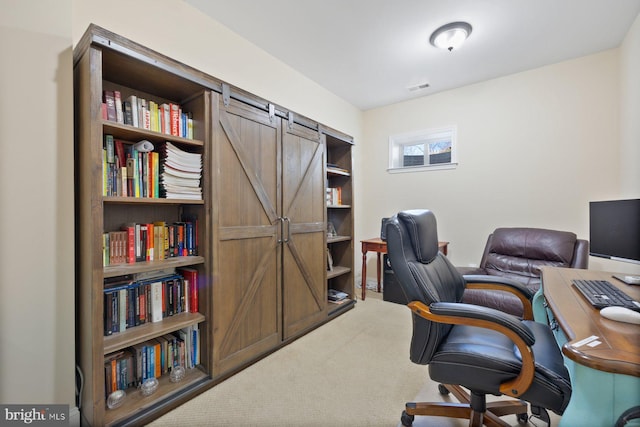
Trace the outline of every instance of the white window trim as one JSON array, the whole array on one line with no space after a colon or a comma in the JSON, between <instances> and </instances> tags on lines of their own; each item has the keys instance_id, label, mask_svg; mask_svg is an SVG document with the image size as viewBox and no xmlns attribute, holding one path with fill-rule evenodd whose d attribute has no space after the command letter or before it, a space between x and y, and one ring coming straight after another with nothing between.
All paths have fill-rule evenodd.
<instances>
[{"instance_id":1,"label":"white window trim","mask_svg":"<svg viewBox=\"0 0 640 427\"><path fill-rule=\"evenodd\" d=\"M400 173L454 169L457 167L457 126L454 125L445 127L422 130L389 136L389 166L387 170L390 173ZM428 142L429 141L443 136L450 136L451 140L451 162L430 165L410 166L397 166L401 164L402 147L408 145L422 141Z\"/></svg>"}]
</instances>

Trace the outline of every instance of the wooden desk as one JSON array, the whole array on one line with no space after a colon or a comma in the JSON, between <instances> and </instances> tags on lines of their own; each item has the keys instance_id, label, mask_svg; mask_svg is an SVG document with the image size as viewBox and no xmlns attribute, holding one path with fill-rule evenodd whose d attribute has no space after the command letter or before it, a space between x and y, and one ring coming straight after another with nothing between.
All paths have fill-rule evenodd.
<instances>
[{"instance_id":1,"label":"wooden desk","mask_svg":"<svg viewBox=\"0 0 640 427\"><path fill-rule=\"evenodd\" d=\"M613 426L620 414L631 407L640 405L640 325L618 322L604 318L586 300L572 284L573 279L607 280L635 299L640 301L640 286L627 285L612 277L612 273L597 271L551 267L543 267L542 272L542 287L534 299L534 312L537 321L546 321L551 325L566 361L571 377L573 391L571 400L560 422L560 426ZM599 344L590 346L580 341L593 336L597 337ZM541 318L542 313L546 313L546 318Z\"/></svg>"},{"instance_id":2,"label":"wooden desk","mask_svg":"<svg viewBox=\"0 0 640 427\"><path fill-rule=\"evenodd\" d=\"M377 292L381 292L381 254L387 254L387 243L378 237L364 240L361 241L362 245L362 284L361 282L362 290L362 300L365 300L366 294L366 256L369 251L377 253ZM447 255L449 242L439 242L439 250L445 255Z\"/></svg>"}]
</instances>

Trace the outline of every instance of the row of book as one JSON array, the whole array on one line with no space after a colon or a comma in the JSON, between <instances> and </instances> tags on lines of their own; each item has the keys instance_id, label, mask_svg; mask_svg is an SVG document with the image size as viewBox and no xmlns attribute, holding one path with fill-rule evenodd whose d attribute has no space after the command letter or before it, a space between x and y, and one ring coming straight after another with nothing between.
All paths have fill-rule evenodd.
<instances>
[{"instance_id":1,"label":"row of book","mask_svg":"<svg viewBox=\"0 0 640 427\"><path fill-rule=\"evenodd\" d=\"M149 322L159 322L168 317L186 312L198 313L199 305L198 272L195 268L185 267L176 270L175 274L138 280L128 277L111 282L106 282L103 290L104 304L104 335L108 336Z\"/></svg>"},{"instance_id":2,"label":"row of book","mask_svg":"<svg viewBox=\"0 0 640 427\"><path fill-rule=\"evenodd\" d=\"M104 366L105 380L105 395L106 399L114 391L137 387L149 378L157 378L169 373L176 367L181 366L189 370L200 364L200 332L197 324L172 333L164 335L105 356Z\"/></svg>"},{"instance_id":3,"label":"row of book","mask_svg":"<svg viewBox=\"0 0 640 427\"><path fill-rule=\"evenodd\" d=\"M341 305L350 301L351 301L348 294L344 292L332 289L328 289L328 302L331 304L337 305Z\"/></svg>"},{"instance_id":4,"label":"row of book","mask_svg":"<svg viewBox=\"0 0 640 427\"><path fill-rule=\"evenodd\" d=\"M327 206L331 206L342 205L342 187L327 187L326 192L326 198Z\"/></svg>"},{"instance_id":5,"label":"row of book","mask_svg":"<svg viewBox=\"0 0 640 427\"><path fill-rule=\"evenodd\" d=\"M336 164L332 163L327 163L326 165L328 173L329 172L335 173L343 175L348 175L350 174L349 170L341 167Z\"/></svg>"},{"instance_id":6,"label":"row of book","mask_svg":"<svg viewBox=\"0 0 640 427\"><path fill-rule=\"evenodd\" d=\"M202 153L190 153L168 142L161 144L156 151L152 151L155 147L148 141L144 141L134 144L115 138L108 133L104 136L103 157L103 196L161 198L178 198L202 200L201 178L202 168Z\"/></svg>"},{"instance_id":7,"label":"row of book","mask_svg":"<svg viewBox=\"0 0 640 427\"><path fill-rule=\"evenodd\" d=\"M184 112L178 103L158 103L132 94L124 100L120 91L103 90L102 117L103 119L169 135L193 139L193 120L190 113Z\"/></svg>"},{"instance_id":8,"label":"row of book","mask_svg":"<svg viewBox=\"0 0 640 427\"><path fill-rule=\"evenodd\" d=\"M198 219L188 220L180 222L168 223L164 221L158 221L151 223L128 223L123 225L120 230L103 233L103 266L131 263L162 260L174 257L198 255Z\"/></svg>"}]
</instances>

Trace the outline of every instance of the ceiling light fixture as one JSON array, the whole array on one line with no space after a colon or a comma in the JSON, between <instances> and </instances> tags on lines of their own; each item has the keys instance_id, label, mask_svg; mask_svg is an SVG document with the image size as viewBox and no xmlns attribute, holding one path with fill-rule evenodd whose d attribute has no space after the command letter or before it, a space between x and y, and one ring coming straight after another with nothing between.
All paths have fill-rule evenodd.
<instances>
[{"instance_id":1,"label":"ceiling light fixture","mask_svg":"<svg viewBox=\"0 0 640 427\"><path fill-rule=\"evenodd\" d=\"M430 38L430 43L436 47L451 51L460 47L461 44L468 38L472 31L471 25L465 22L454 22L442 26L433 32Z\"/></svg>"}]
</instances>

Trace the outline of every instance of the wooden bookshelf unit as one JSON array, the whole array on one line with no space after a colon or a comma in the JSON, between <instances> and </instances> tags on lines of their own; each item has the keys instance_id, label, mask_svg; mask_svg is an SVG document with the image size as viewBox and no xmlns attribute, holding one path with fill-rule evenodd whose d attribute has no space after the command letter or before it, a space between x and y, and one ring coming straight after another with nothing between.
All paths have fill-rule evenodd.
<instances>
[{"instance_id":1,"label":"wooden bookshelf unit","mask_svg":"<svg viewBox=\"0 0 640 427\"><path fill-rule=\"evenodd\" d=\"M209 88L198 81L199 73L192 74L184 66L92 25L74 51L75 112L76 118L76 147L77 289L78 363L84 375L84 381L81 412L85 422L94 425L113 425L143 422L184 401L212 384L210 341L211 315L209 246L206 238L210 234L209 165L210 136L208 130L211 96ZM110 135L129 149L134 144L145 139L152 143L157 153L166 141L187 152L201 155L203 166L200 181L203 196L201 200L175 198L122 196L122 187L109 195L105 194L103 150L106 135ZM198 272L199 303L198 312L184 312L135 326L128 323L126 329L106 335L105 280L125 278L135 282L137 276L162 271L173 271L183 267L194 267ZM143 396L134 385L127 388L123 404L115 409L107 409L105 386L106 377L105 358L139 344L144 344L194 326L198 327L200 338L200 364L187 370L186 377L180 382L170 383L167 372L160 376L158 390L150 396ZM197 221L197 254L160 258L159 250L153 260L103 265L103 233L120 230L127 223L145 224L163 220L168 224L185 221L186 216ZM104 91L118 91L123 101L131 95L161 104L168 103L179 105L190 114L194 124L192 137L167 134L156 127L152 130L104 118L102 111ZM118 299L118 312L133 305L134 298ZM126 167L124 159L117 158L121 167Z\"/></svg>"},{"instance_id":2,"label":"wooden bookshelf unit","mask_svg":"<svg viewBox=\"0 0 640 427\"><path fill-rule=\"evenodd\" d=\"M93 24L74 49L76 273L76 362L83 375L81 410L82 424L97 426L144 425L279 348L355 306L354 284L352 138L262 99ZM349 297L338 304L327 301L328 288L346 293ZM145 397L139 387L146 379L159 384L156 391ZM179 365L186 367L185 378L172 383L170 372ZM108 405L110 392L120 395L126 393L119 406ZM326 206L327 186L336 188L336 201ZM333 270L327 271L327 247L333 256ZM327 237L327 220L336 228L336 235ZM136 114L133 104L144 112L144 104L150 113ZM180 163L178 172L171 172L173 161ZM179 153L169 161L169 150ZM197 288L197 304L192 298Z\"/></svg>"},{"instance_id":3,"label":"wooden bookshelf unit","mask_svg":"<svg viewBox=\"0 0 640 427\"><path fill-rule=\"evenodd\" d=\"M353 231L354 216L353 209L352 143L350 141L327 135L326 140L326 148L327 216L327 222L331 231L335 231L335 235L327 235L327 245L333 264L327 273L327 287L348 294L349 301L328 302L329 315L337 314L350 307L356 300L354 281L354 254ZM337 189L332 197L331 193L332 188ZM338 200L334 197L338 192Z\"/></svg>"}]
</instances>

